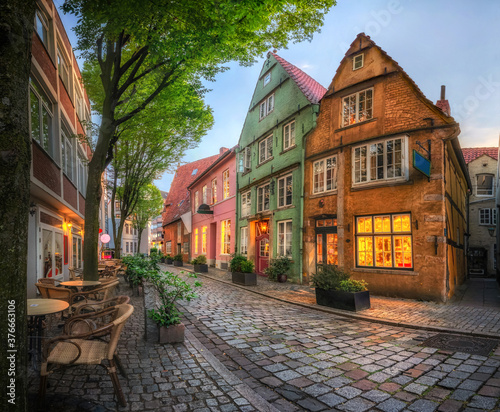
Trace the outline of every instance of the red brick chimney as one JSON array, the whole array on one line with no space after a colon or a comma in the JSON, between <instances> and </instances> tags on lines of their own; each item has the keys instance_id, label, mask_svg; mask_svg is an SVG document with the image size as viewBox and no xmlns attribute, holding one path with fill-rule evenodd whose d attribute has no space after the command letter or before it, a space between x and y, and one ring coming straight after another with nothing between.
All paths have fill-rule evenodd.
<instances>
[{"instance_id":1,"label":"red brick chimney","mask_svg":"<svg viewBox=\"0 0 500 412\"><path fill-rule=\"evenodd\" d=\"M445 99L445 90L446 86L442 84L441 89L441 94L440 98L441 99L436 102L436 106L442 110L447 116L451 116L451 111L450 106L448 100Z\"/></svg>"},{"instance_id":2,"label":"red brick chimney","mask_svg":"<svg viewBox=\"0 0 500 412\"><path fill-rule=\"evenodd\" d=\"M221 147L220 150L219 154L221 155L227 151L229 150L229 149L225 147Z\"/></svg>"}]
</instances>

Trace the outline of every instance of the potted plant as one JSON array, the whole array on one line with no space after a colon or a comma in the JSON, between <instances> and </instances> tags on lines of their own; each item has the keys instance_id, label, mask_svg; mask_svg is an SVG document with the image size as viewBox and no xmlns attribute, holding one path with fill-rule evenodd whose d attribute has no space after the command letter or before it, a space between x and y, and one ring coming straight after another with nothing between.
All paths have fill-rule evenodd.
<instances>
[{"instance_id":1,"label":"potted plant","mask_svg":"<svg viewBox=\"0 0 500 412\"><path fill-rule=\"evenodd\" d=\"M174 256L173 259L174 266L183 266L183 258L182 254L178 254Z\"/></svg>"},{"instance_id":2,"label":"potted plant","mask_svg":"<svg viewBox=\"0 0 500 412\"><path fill-rule=\"evenodd\" d=\"M173 259L171 255L169 254L167 254L165 258L167 264L171 264L173 263Z\"/></svg>"},{"instance_id":3,"label":"potted plant","mask_svg":"<svg viewBox=\"0 0 500 412\"><path fill-rule=\"evenodd\" d=\"M239 255L234 255L230 261L229 264L230 271L232 272L232 282L238 284L246 286L252 286L257 285L257 276L254 272L254 266L253 262L249 261L245 256Z\"/></svg>"},{"instance_id":4,"label":"potted plant","mask_svg":"<svg viewBox=\"0 0 500 412\"><path fill-rule=\"evenodd\" d=\"M208 269L207 260L205 255L200 255L195 258L191 262L194 266L194 271L202 273L203 272L208 272Z\"/></svg>"},{"instance_id":5,"label":"potted plant","mask_svg":"<svg viewBox=\"0 0 500 412\"><path fill-rule=\"evenodd\" d=\"M176 303L179 299L189 301L197 296L193 289L201 286L201 282L197 281L190 283L184 280L179 276L169 272L151 272L148 279L154 287L157 293L158 299L156 304L156 308L148 311L148 316L159 326L159 343L176 343L184 341L184 336L185 326L181 322L181 317L182 313L177 308ZM180 272L190 278L197 278L196 274Z\"/></svg>"},{"instance_id":6,"label":"potted plant","mask_svg":"<svg viewBox=\"0 0 500 412\"><path fill-rule=\"evenodd\" d=\"M287 273L289 272L291 265L291 260L287 257L279 257L272 260L269 266L264 271L268 276L269 280L277 281L283 283L287 281Z\"/></svg>"},{"instance_id":7,"label":"potted plant","mask_svg":"<svg viewBox=\"0 0 500 412\"><path fill-rule=\"evenodd\" d=\"M351 279L349 274L336 266L332 265L325 265L313 275L312 282L315 288L317 304L330 307L354 311L358 311L370 308L370 297L367 288L367 283L363 280L358 281Z\"/></svg>"}]
</instances>

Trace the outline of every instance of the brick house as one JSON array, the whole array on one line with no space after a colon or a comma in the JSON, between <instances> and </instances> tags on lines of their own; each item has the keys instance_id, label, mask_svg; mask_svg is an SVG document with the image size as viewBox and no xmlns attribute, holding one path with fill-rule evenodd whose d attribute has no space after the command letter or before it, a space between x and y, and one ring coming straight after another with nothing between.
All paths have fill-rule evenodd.
<instances>
[{"instance_id":1,"label":"brick house","mask_svg":"<svg viewBox=\"0 0 500 412\"><path fill-rule=\"evenodd\" d=\"M36 291L35 284L38 278L51 277L60 280L69 278L68 267L83 267L82 251L87 173L87 164L91 154L91 149L79 135L86 135L86 121L90 121L90 104L81 82L81 75L70 43L56 8L52 1L38 0L36 4L35 25L32 41L32 61L30 83L30 131L32 139L31 196L28 243L28 297L35 297Z\"/></svg>"},{"instance_id":2,"label":"brick house","mask_svg":"<svg viewBox=\"0 0 500 412\"><path fill-rule=\"evenodd\" d=\"M239 140L239 149L237 207L237 234L238 252L247 255L255 264L255 271L262 276L271 259L280 256L288 256L294 262L288 279L300 282L302 273L301 261L303 203L302 194L304 147L304 138L315 126L320 100L326 89L305 73L276 54L269 52L261 70Z\"/></svg>"},{"instance_id":3,"label":"brick house","mask_svg":"<svg viewBox=\"0 0 500 412\"><path fill-rule=\"evenodd\" d=\"M374 294L407 298L445 301L453 295L455 288L465 280L466 257L464 244L466 229L466 200L470 182L458 140L459 126L450 115L449 106L443 95L436 105L427 99L405 71L366 35L362 32L355 39L339 66L329 88L322 100L316 129L307 137L304 188L304 276L309 277L323 264L337 264L352 274L353 279L365 279ZM425 168L428 164L419 154L430 159L430 172ZM416 168L428 173L429 177Z\"/></svg>"},{"instance_id":4,"label":"brick house","mask_svg":"<svg viewBox=\"0 0 500 412\"><path fill-rule=\"evenodd\" d=\"M164 235L163 253L172 255L183 254L183 261L187 262L191 260L190 240L191 236L191 204L188 186L209 167L212 163L216 161L219 155L212 156L179 166L177 169L165 202L165 206L162 218L163 235Z\"/></svg>"},{"instance_id":5,"label":"brick house","mask_svg":"<svg viewBox=\"0 0 500 412\"><path fill-rule=\"evenodd\" d=\"M230 256L234 251L234 244L236 196L236 160L235 149L220 148L220 157L188 186L191 196L192 220L192 230L191 237L192 247L191 254L193 258L200 255L205 255L210 266L222 269L227 269Z\"/></svg>"},{"instance_id":6,"label":"brick house","mask_svg":"<svg viewBox=\"0 0 500 412\"><path fill-rule=\"evenodd\" d=\"M479 147L477 148L464 148L462 151L465 159L472 184L472 191L468 205L469 226L468 261L468 276L496 277L496 260L497 244L495 234L497 219L496 192L495 188L497 179L498 159L498 147Z\"/></svg>"}]
</instances>

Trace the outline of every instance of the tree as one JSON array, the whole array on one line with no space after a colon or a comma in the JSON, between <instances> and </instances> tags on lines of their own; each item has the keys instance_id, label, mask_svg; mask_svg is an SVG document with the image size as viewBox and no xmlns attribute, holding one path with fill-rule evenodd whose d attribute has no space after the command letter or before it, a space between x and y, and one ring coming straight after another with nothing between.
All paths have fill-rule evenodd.
<instances>
[{"instance_id":1,"label":"tree","mask_svg":"<svg viewBox=\"0 0 500 412\"><path fill-rule=\"evenodd\" d=\"M165 0L141 2L134 0L66 0L63 6L64 11L76 14L80 21L75 30L79 38L78 45L84 57L97 63L103 91L102 119L94 152L89 165L86 200L84 258L85 262L84 279L97 279L98 216L101 193L101 176L113 156L113 148L119 137L116 133L117 128L141 112L165 90L180 81L187 81L200 78L212 79L216 73L223 69L220 65L233 59L244 63L251 63L255 57L273 47L284 48L291 41L309 40L323 22L324 15L336 0L286 0L282 1L268 0L221 0L217 2Z\"/></svg>"},{"instance_id":2,"label":"tree","mask_svg":"<svg viewBox=\"0 0 500 412\"><path fill-rule=\"evenodd\" d=\"M28 88L31 65L31 42L34 26L35 0L16 0L0 2L0 92L0 171L0 247L2 251L0 262L0 296L2 319L0 323L1 353L0 361L1 379L1 389L0 401L3 410L14 411L25 411L27 407L27 351L26 306L27 250L30 184L31 141L29 133L29 101Z\"/></svg>"},{"instance_id":3,"label":"tree","mask_svg":"<svg viewBox=\"0 0 500 412\"><path fill-rule=\"evenodd\" d=\"M151 219L157 216L162 212L163 206L163 199L160 190L154 185L152 184L145 186L141 189L139 199L134 210L134 218L133 222L134 226L138 231L138 246L137 250L140 251L142 233Z\"/></svg>"}]
</instances>

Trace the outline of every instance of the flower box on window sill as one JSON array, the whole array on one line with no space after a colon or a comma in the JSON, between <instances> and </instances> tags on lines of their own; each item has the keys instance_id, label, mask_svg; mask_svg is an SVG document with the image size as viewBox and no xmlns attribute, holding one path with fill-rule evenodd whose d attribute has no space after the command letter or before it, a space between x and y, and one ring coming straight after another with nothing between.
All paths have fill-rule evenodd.
<instances>
[{"instance_id":1,"label":"flower box on window sill","mask_svg":"<svg viewBox=\"0 0 500 412\"><path fill-rule=\"evenodd\" d=\"M371 308L370 307L370 300L369 291L355 292L348 292L332 290L327 290L316 288L315 291L317 304L323 306L352 311L359 311Z\"/></svg>"}]
</instances>

